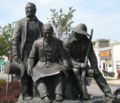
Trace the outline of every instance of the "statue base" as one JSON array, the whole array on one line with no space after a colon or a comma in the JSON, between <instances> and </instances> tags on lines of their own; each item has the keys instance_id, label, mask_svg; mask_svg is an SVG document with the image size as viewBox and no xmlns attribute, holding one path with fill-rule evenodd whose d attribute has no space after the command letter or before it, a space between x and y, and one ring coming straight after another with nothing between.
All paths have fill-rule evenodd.
<instances>
[{"instance_id":1,"label":"statue base","mask_svg":"<svg viewBox=\"0 0 120 103\"><path fill-rule=\"evenodd\" d=\"M102 96L101 97L99 96L95 96L93 97L89 100L69 100L71 99L67 100L65 98L65 100L61 102L56 102L55 100L51 103L120 103L120 99L114 99L106 98ZM17 102L15 103L43 103L41 99L37 97L35 97L31 100L23 100L21 96L20 96Z\"/></svg>"}]
</instances>

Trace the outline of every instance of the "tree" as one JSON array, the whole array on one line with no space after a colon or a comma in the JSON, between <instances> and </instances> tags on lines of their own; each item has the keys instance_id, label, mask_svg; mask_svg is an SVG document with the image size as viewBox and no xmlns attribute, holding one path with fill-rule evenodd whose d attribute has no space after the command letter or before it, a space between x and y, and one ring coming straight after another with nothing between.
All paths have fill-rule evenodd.
<instances>
[{"instance_id":1,"label":"tree","mask_svg":"<svg viewBox=\"0 0 120 103\"><path fill-rule=\"evenodd\" d=\"M0 26L0 56L4 55L8 55L10 51L10 47L11 49L10 44L10 40L12 36L12 34L14 27L14 23L10 24L9 24L3 27Z\"/></svg>"},{"instance_id":2,"label":"tree","mask_svg":"<svg viewBox=\"0 0 120 103\"><path fill-rule=\"evenodd\" d=\"M56 32L56 35L60 38L62 38L64 36L68 37L70 32L71 24L73 23L72 18L73 18L73 14L75 11L76 10L72 8L74 7L69 7L69 9L67 13L64 13L62 8L57 11L56 9L50 9L50 10L52 13L51 17L49 21L51 23L52 23L53 26Z\"/></svg>"}]
</instances>

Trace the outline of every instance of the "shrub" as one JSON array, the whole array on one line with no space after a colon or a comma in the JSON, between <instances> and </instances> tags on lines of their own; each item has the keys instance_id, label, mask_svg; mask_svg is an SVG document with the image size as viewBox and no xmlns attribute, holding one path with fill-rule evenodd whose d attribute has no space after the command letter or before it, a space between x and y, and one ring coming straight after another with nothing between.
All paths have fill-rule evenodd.
<instances>
[{"instance_id":1,"label":"shrub","mask_svg":"<svg viewBox=\"0 0 120 103\"><path fill-rule=\"evenodd\" d=\"M19 81L13 81L8 83L8 89L6 94L6 84L7 86L6 80L4 83L4 80L0 80L0 103L15 103L17 100L20 94L20 85Z\"/></svg>"},{"instance_id":2,"label":"shrub","mask_svg":"<svg viewBox=\"0 0 120 103\"><path fill-rule=\"evenodd\" d=\"M17 97L16 99L12 93L12 95L8 95L6 94L1 97L0 98L0 103L15 103L17 101Z\"/></svg>"}]
</instances>

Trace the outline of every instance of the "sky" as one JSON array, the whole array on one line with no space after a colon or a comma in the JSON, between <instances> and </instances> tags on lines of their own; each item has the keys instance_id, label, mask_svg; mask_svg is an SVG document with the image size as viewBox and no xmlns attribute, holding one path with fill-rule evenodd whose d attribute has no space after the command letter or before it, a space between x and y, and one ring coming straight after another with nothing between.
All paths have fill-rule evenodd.
<instances>
[{"instance_id":1,"label":"sky","mask_svg":"<svg viewBox=\"0 0 120 103\"><path fill-rule=\"evenodd\" d=\"M87 25L88 29L88 33L90 33L90 31L93 27L94 30L93 35L93 39L109 39L115 41L120 41L120 5L120 0L0 0L0 26L4 26L8 24L16 21L24 17L25 17L25 6L27 2L31 2L35 4L37 8L36 17L37 15L38 19L44 23L48 23L48 18L52 17L51 16L50 8L58 10L62 7L66 14L66 11L67 13L69 7L73 7L76 10L73 15L74 15L73 19L74 23L73 22L72 27L74 27L80 23L84 23Z\"/></svg>"}]
</instances>

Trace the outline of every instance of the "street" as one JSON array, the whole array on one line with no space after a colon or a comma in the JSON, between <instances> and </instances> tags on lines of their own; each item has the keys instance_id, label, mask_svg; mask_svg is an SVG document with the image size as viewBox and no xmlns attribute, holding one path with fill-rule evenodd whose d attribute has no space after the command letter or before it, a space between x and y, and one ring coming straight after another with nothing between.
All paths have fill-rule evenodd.
<instances>
[{"instance_id":1,"label":"street","mask_svg":"<svg viewBox=\"0 0 120 103\"><path fill-rule=\"evenodd\" d=\"M93 79L92 82L90 86L88 86L88 92L93 96L103 96L104 95L100 89L97 84ZM108 83L112 91L112 94L119 86L120 88L120 80L107 80Z\"/></svg>"}]
</instances>

